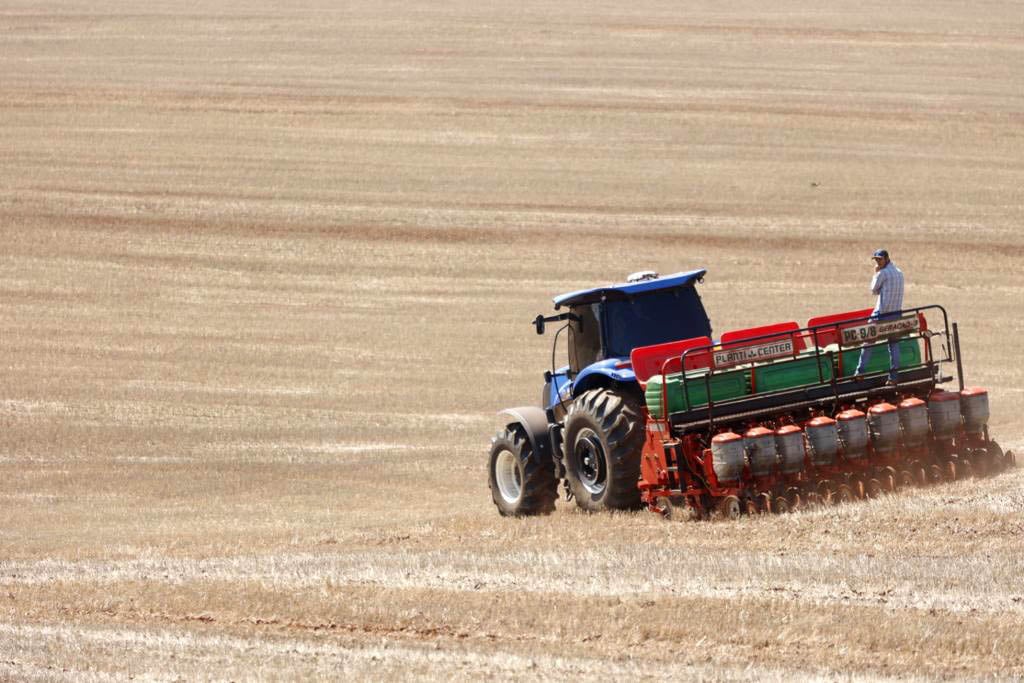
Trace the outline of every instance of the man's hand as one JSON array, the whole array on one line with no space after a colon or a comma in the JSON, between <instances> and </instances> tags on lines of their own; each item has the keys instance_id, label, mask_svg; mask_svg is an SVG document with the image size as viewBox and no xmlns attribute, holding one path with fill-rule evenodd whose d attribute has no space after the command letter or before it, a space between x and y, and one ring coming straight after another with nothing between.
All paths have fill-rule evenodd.
<instances>
[{"instance_id":1,"label":"man's hand","mask_svg":"<svg viewBox=\"0 0 1024 683\"><path fill-rule=\"evenodd\" d=\"M874 268L874 270L876 273L880 271L883 267L881 264L876 262L876 264Z\"/></svg>"}]
</instances>

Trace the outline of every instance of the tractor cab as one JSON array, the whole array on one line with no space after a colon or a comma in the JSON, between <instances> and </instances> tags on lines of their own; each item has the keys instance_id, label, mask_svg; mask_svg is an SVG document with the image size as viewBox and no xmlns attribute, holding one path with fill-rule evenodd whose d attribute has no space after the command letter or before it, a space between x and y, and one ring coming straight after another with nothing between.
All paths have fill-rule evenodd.
<instances>
[{"instance_id":1,"label":"tractor cab","mask_svg":"<svg viewBox=\"0 0 1024 683\"><path fill-rule=\"evenodd\" d=\"M636 378L629 364L630 353L635 348L696 337L711 336L710 322L695 286L707 271L701 269L664 276L648 271L633 274L623 283L570 292L553 298L555 310L568 308L568 312L549 317L539 316L534 321L538 334L543 334L547 322L566 321L568 365L551 371L545 389L544 408L548 408L591 388L625 384L635 385Z\"/></svg>"}]
</instances>

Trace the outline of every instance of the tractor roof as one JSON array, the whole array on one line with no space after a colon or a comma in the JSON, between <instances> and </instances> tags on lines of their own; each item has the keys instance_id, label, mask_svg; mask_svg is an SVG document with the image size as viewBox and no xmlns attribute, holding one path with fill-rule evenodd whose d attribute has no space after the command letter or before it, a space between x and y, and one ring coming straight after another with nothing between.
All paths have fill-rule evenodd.
<instances>
[{"instance_id":1,"label":"tractor roof","mask_svg":"<svg viewBox=\"0 0 1024 683\"><path fill-rule=\"evenodd\" d=\"M698 269L693 271L677 273L639 282L609 285L562 294L553 299L555 309L565 306L573 306L591 303L607 298L611 299L627 297L659 290L678 288L690 285L704 276L706 269Z\"/></svg>"}]
</instances>

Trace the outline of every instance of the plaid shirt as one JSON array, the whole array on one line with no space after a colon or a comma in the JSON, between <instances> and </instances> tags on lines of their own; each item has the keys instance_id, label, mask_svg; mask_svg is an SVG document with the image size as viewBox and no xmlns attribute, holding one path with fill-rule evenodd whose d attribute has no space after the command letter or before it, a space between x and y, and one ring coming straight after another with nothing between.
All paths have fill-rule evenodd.
<instances>
[{"instance_id":1,"label":"plaid shirt","mask_svg":"<svg viewBox=\"0 0 1024 683\"><path fill-rule=\"evenodd\" d=\"M871 292L877 295L877 300L873 310L873 315L892 313L901 311L903 306L904 280L903 273L890 261L885 267L875 273L871 283Z\"/></svg>"}]
</instances>

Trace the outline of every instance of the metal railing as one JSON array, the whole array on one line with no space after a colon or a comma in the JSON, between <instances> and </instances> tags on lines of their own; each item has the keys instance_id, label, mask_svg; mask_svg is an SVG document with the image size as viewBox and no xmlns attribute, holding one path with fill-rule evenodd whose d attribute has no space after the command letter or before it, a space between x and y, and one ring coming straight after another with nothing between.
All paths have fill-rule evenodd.
<instances>
[{"instance_id":1,"label":"metal railing","mask_svg":"<svg viewBox=\"0 0 1024 683\"><path fill-rule=\"evenodd\" d=\"M725 343L715 343L686 349L680 355L667 358L661 366L662 386L662 416L667 429L671 430L671 414L668 396L668 375L674 364L679 364L680 388L688 412L696 409L691 406L687 380L686 360L703 353L708 355L708 365L698 367L704 370L702 378L704 384L709 424L714 424L714 406L749 401L752 397L765 398L786 394L806 387L826 384L822 361L826 360L830 369L828 382L837 403L839 399L839 382L855 381L855 377L837 377L843 370L843 353L853 348L879 347L907 339L923 339L924 352L922 361L905 366L901 363L898 371L928 367L933 378L938 364L953 361L952 348L958 344L942 344L943 356L936 360L932 343L932 338L940 336L950 340L950 325L947 311L941 305L933 304L886 314L884 319L874 314L790 330L776 331ZM753 347L760 343L766 343L789 339L792 345L792 353L764 360L750 362L750 376L753 392L739 397L716 402L712 396L711 381L716 373L740 371L736 366L745 363L732 363L726 368L716 368L714 352ZM819 382L787 387L773 391L757 392L755 370L811 357L815 359ZM903 334L889 334L873 339L851 339L848 344L843 344L843 331L905 319L911 315L918 317L918 327L916 331ZM938 310L942 315L942 330L937 332L927 325L924 311ZM823 351L819 342L826 333L834 336L838 349L838 363L835 351ZM813 354L799 351L798 338L813 341ZM877 373L866 373L864 377L874 377ZM925 323L925 329L921 330L921 323ZM959 366L959 351L956 356Z\"/></svg>"}]
</instances>

